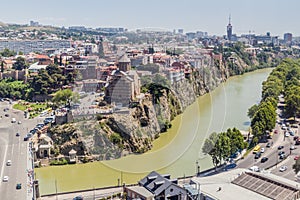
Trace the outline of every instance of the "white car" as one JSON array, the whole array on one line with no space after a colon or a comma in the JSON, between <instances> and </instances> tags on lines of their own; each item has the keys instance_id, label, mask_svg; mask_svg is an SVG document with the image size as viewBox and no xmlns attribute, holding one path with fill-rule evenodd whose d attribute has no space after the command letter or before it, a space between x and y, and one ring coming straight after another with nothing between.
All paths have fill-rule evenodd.
<instances>
[{"instance_id":1,"label":"white car","mask_svg":"<svg viewBox=\"0 0 300 200\"><path fill-rule=\"evenodd\" d=\"M11 166L11 160L7 160L6 164L7 166Z\"/></svg>"},{"instance_id":2,"label":"white car","mask_svg":"<svg viewBox=\"0 0 300 200\"><path fill-rule=\"evenodd\" d=\"M289 132L286 132L285 135L285 137L289 137L290 136Z\"/></svg>"},{"instance_id":3,"label":"white car","mask_svg":"<svg viewBox=\"0 0 300 200\"><path fill-rule=\"evenodd\" d=\"M281 166L279 170L281 172L283 172L287 170L287 166L283 165L285 166Z\"/></svg>"},{"instance_id":4,"label":"white car","mask_svg":"<svg viewBox=\"0 0 300 200\"><path fill-rule=\"evenodd\" d=\"M263 153L265 152L265 148L261 148L260 152Z\"/></svg>"},{"instance_id":5,"label":"white car","mask_svg":"<svg viewBox=\"0 0 300 200\"><path fill-rule=\"evenodd\" d=\"M259 172L261 170L257 167L259 166L253 166L248 169L255 172Z\"/></svg>"},{"instance_id":6,"label":"white car","mask_svg":"<svg viewBox=\"0 0 300 200\"><path fill-rule=\"evenodd\" d=\"M3 182L8 182L9 178L8 176L4 176L3 178Z\"/></svg>"}]
</instances>

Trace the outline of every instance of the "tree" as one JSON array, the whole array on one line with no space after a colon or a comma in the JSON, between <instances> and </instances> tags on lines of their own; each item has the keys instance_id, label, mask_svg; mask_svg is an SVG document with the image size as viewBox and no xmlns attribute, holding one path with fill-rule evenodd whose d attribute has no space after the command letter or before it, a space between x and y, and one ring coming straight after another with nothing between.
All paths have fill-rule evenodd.
<instances>
[{"instance_id":1,"label":"tree","mask_svg":"<svg viewBox=\"0 0 300 200\"><path fill-rule=\"evenodd\" d=\"M297 174L300 170L300 159L298 159L294 162L296 163L291 167L293 168L295 173Z\"/></svg>"},{"instance_id":2,"label":"tree","mask_svg":"<svg viewBox=\"0 0 300 200\"><path fill-rule=\"evenodd\" d=\"M219 157L217 153L217 151L215 147L218 140L218 134L215 132L213 132L205 141L202 148L202 152L211 156L212 160L213 163L216 168L219 163L220 163Z\"/></svg>"},{"instance_id":3,"label":"tree","mask_svg":"<svg viewBox=\"0 0 300 200\"><path fill-rule=\"evenodd\" d=\"M55 93L52 99L52 100L55 104L59 106L61 105L65 105L70 103L72 95L72 91L69 89L63 89L65 90L60 90Z\"/></svg>"},{"instance_id":4,"label":"tree","mask_svg":"<svg viewBox=\"0 0 300 200\"><path fill-rule=\"evenodd\" d=\"M13 65L13 69L19 70L23 70L23 69L27 68L27 64L25 58L21 57L17 57L16 61Z\"/></svg>"},{"instance_id":5,"label":"tree","mask_svg":"<svg viewBox=\"0 0 300 200\"><path fill-rule=\"evenodd\" d=\"M10 51L10 50L6 48L1 52L0 53L3 57L10 57L15 55L17 54L13 51Z\"/></svg>"},{"instance_id":6,"label":"tree","mask_svg":"<svg viewBox=\"0 0 300 200\"><path fill-rule=\"evenodd\" d=\"M252 119L255 114L256 113L258 109L258 105L254 104L256 105L254 105L248 109L248 113L247 114L250 119Z\"/></svg>"}]
</instances>

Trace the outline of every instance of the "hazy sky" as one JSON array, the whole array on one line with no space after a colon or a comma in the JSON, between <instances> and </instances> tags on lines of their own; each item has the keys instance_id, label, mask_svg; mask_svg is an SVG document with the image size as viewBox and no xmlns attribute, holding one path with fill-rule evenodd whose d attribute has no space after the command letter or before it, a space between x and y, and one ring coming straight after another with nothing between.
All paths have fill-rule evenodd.
<instances>
[{"instance_id":1,"label":"hazy sky","mask_svg":"<svg viewBox=\"0 0 300 200\"><path fill-rule=\"evenodd\" d=\"M296 36L300 36L300 0L250 0L246 1L242 0L153 0L149 1L141 0L43 0L4 0L1 2L0 21L7 23L29 24L30 20L37 21L42 24L47 25L63 26L67 27L77 25L83 25L87 27L123 27L132 30L138 28L161 28L170 30L183 28L184 32L193 31L205 31L212 35L225 35L229 14L231 14L233 28L233 32L238 34L253 32L256 34L264 34L271 31L271 35L277 35L283 38L283 33L290 32Z\"/></svg>"}]
</instances>

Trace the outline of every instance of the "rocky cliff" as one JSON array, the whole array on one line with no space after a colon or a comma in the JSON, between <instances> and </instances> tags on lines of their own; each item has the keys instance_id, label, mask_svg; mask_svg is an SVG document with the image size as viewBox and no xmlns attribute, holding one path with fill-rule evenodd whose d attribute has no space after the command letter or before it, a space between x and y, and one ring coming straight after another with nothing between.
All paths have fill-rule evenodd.
<instances>
[{"instance_id":1,"label":"rocky cliff","mask_svg":"<svg viewBox=\"0 0 300 200\"><path fill-rule=\"evenodd\" d=\"M232 75L239 74L256 69L259 62L258 59L252 58L246 61L242 57L237 54L232 54L227 58L218 57L212 59L212 64L199 68L191 68L189 73L184 80L176 82L171 85L161 85L158 83L153 83L147 86L148 91L142 100L131 105L129 109L118 111L111 115L103 116L98 115L96 120L86 120L75 123L77 131L71 135L76 136L80 142L74 143L76 149L86 155L98 155L99 160L114 159L132 153L142 153L151 149L153 140L159 137L160 133L165 131L171 127L171 122L176 116L184 111L186 107L193 103L197 97L205 94L211 91ZM70 142L61 147L65 155L71 146ZM273 62L271 59L269 65Z\"/></svg>"}]
</instances>

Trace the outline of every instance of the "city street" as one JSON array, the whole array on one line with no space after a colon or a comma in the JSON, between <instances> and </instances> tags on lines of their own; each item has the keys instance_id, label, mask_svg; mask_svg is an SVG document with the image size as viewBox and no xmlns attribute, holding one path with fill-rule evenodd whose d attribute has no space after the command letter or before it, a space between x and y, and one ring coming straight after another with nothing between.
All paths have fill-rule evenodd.
<instances>
[{"instance_id":1,"label":"city street","mask_svg":"<svg viewBox=\"0 0 300 200\"><path fill-rule=\"evenodd\" d=\"M23 139L29 130L34 127L38 120L37 119L29 120L25 120L23 112L19 111L12 110L12 104L6 101L0 103L0 178L1 176L0 188L1 200L13 200L28 199L32 199L33 193L32 188L30 185L30 181L31 177L29 176L28 171L32 171L32 164L29 149L29 142L23 140ZM9 177L7 182L2 181L4 176L8 176ZM21 182L21 189L17 189L16 185ZM6 165L8 160L11 160L11 166ZM11 123L12 119L13 118L17 119L15 123ZM6 111L4 111L4 108L10 108ZM16 136L16 132L20 134L19 136ZM19 120L21 124L18 123Z\"/></svg>"},{"instance_id":2,"label":"city street","mask_svg":"<svg viewBox=\"0 0 300 200\"><path fill-rule=\"evenodd\" d=\"M277 118L277 122L274 131L276 130L279 133L273 134L272 139L268 139L268 143L272 144L270 148L267 147L267 143L259 143L260 147L265 149L260 158L255 159L255 154L251 153L247 155L245 159L241 160L237 163L237 167L242 168L249 168L253 166L257 166L261 170L268 170L275 174L289 179L294 181L296 180L295 175L296 175L292 167L295 162L294 157L300 155L300 146L295 145L294 136L299 136L300 127L290 129L296 134L293 136L289 135L285 137L285 131L282 127L280 122L284 120L282 117L282 111L281 109L284 103L284 97L279 97L278 109L276 111L278 115ZM279 157L279 152L284 152L286 159L282 160ZM279 170L281 166L285 166L288 168L282 172ZM269 159L264 162L260 162L263 157L267 157ZM279 145L284 147L282 149L278 149ZM296 149L291 150L292 145Z\"/></svg>"}]
</instances>

